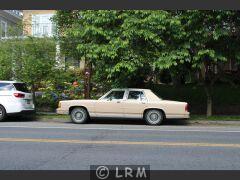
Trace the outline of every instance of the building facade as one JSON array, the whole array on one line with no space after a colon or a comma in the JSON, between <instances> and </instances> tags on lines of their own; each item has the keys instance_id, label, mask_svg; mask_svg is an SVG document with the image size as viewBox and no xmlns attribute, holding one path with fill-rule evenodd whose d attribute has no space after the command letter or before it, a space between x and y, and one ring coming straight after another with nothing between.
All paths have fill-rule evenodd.
<instances>
[{"instance_id":1,"label":"building facade","mask_svg":"<svg viewBox=\"0 0 240 180\"><path fill-rule=\"evenodd\" d=\"M55 29L54 23L51 20L55 13L55 10L24 10L23 13L23 21L24 31L24 35L27 35L37 37L42 37L46 36L47 37L53 37Z\"/></svg>"},{"instance_id":2,"label":"building facade","mask_svg":"<svg viewBox=\"0 0 240 180\"><path fill-rule=\"evenodd\" d=\"M23 14L21 10L0 10L0 37L1 39L6 38L10 36L11 36L10 28L19 28L20 23L22 22Z\"/></svg>"},{"instance_id":3,"label":"building facade","mask_svg":"<svg viewBox=\"0 0 240 180\"><path fill-rule=\"evenodd\" d=\"M28 36L27 35L35 37L53 37L55 34L56 30L55 25L52 20L52 18L56 12L55 10L23 10L23 19L24 31L24 35ZM71 68L75 68L76 67L82 69L84 68L84 61L77 60L73 58L69 57L65 57L61 52L61 49L58 43L56 45L56 61L58 61L60 65L60 66L65 67L67 66Z\"/></svg>"}]
</instances>

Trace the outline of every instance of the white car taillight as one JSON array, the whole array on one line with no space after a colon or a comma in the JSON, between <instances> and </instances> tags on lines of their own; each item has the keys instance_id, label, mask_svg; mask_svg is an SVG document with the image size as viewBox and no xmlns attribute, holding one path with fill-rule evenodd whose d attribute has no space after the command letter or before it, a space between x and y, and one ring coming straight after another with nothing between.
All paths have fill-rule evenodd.
<instances>
[{"instance_id":1,"label":"white car taillight","mask_svg":"<svg viewBox=\"0 0 240 180\"><path fill-rule=\"evenodd\" d=\"M25 94L19 93L14 93L14 96L17 98L24 98L25 96Z\"/></svg>"}]
</instances>

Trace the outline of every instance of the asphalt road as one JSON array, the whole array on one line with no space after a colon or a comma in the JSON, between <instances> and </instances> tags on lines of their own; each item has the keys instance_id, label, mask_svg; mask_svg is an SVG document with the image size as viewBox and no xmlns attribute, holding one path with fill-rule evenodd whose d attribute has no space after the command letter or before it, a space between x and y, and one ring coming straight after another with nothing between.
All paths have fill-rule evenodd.
<instances>
[{"instance_id":1,"label":"asphalt road","mask_svg":"<svg viewBox=\"0 0 240 180\"><path fill-rule=\"evenodd\" d=\"M66 122L59 122L57 123L32 121L28 122L13 121L11 122L0 122L0 170L88 170L91 165L97 165L101 164L110 165L150 165L151 170L240 170L240 126L232 127L225 127L221 126L217 127L176 125L166 124L162 126L147 126L143 124L133 123L122 124L100 123L77 125Z\"/></svg>"}]
</instances>

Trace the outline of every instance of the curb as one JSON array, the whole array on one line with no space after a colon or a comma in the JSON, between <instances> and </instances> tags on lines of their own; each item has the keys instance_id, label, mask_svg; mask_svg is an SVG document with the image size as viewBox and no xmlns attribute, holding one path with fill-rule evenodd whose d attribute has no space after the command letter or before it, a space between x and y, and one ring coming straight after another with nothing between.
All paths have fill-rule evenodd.
<instances>
[{"instance_id":1,"label":"curb","mask_svg":"<svg viewBox=\"0 0 240 180\"><path fill-rule=\"evenodd\" d=\"M165 124L162 125L167 125L172 126L170 125L177 126L240 126L240 121L201 121L195 121L182 122L182 120L178 120L180 121L170 122L168 122ZM37 121L43 122L56 123L62 123L71 122L70 118L37 118ZM129 124L135 125L134 120L133 123L130 123L130 121L126 121L128 125ZM97 121L101 124L105 122L104 120L102 121ZM107 121L107 123L111 124L111 121ZM139 124L143 124L145 123L141 123ZM112 123L115 124L116 122ZM97 122L96 120L95 122Z\"/></svg>"}]
</instances>

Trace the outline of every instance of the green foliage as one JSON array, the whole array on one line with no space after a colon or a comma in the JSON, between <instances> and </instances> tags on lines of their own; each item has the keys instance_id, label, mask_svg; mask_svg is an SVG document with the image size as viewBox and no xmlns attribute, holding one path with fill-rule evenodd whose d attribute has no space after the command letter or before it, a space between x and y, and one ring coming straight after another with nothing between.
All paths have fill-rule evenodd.
<instances>
[{"instance_id":1,"label":"green foliage","mask_svg":"<svg viewBox=\"0 0 240 180\"><path fill-rule=\"evenodd\" d=\"M189 84L188 84L184 86L174 87L170 85L155 85L151 87L152 90L162 98L164 99L180 101L188 102L190 106L190 110L191 114L204 114L207 100L207 98L204 91L204 87L199 85ZM229 85L223 84L218 84L214 86L213 91L213 112L216 114L226 114L224 115L230 114L237 115L239 114L240 102L240 87L239 85L235 87L230 87Z\"/></svg>"},{"instance_id":2,"label":"green foliage","mask_svg":"<svg viewBox=\"0 0 240 180\"><path fill-rule=\"evenodd\" d=\"M95 65L97 72L99 67L104 68L104 75L106 79L112 81L117 78L121 78L121 73L125 76L136 76L138 72L145 68L149 68L153 73L157 69L166 69L171 68L180 64L190 63L192 68L200 68L203 63L207 59L214 63L225 62L230 58L235 59L239 59L239 54L240 46L238 33L240 20L239 11L149 11L145 10L123 11L100 11L58 11L55 18L60 34L61 45L65 48L67 53L79 57L83 57Z\"/></svg>"},{"instance_id":3,"label":"green foliage","mask_svg":"<svg viewBox=\"0 0 240 180\"><path fill-rule=\"evenodd\" d=\"M56 53L55 51L56 47L55 43L52 39L46 38L38 38L28 37L24 38L15 37L7 39L0 42L0 79L8 80L12 79L21 81L27 83L30 87L34 95L33 99L35 103L35 92L42 81L52 79L52 75L54 74L55 70L55 57Z\"/></svg>"},{"instance_id":4,"label":"green foliage","mask_svg":"<svg viewBox=\"0 0 240 180\"><path fill-rule=\"evenodd\" d=\"M240 49L239 38L239 28L240 22L239 11L220 11L215 10L211 11L182 11L178 14L181 19L182 23L186 33L186 37L185 42L188 42L189 49L188 49L191 54L191 62L194 67L199 67L207 60L212 64L223 63L230 59L234 59L238 60L238 53Z\"/></svg>"},{"instance_id":5,"label":"green foliage","mask_svg":"<svg viewBox=\"0 0 240 180\"><path fill-rule=\"evenodd\" d=\"M55 57L56 53L55 52L56 46L55 42L50 39L44 38L38 38L40 39L33 38L29 38L20 43L20 46L23 46L22 56L18 57L17 61L15 62L20 65L16 67L16 71L17 77L21 80L30 84L36 83L44 79L46 79L50 78L50 76L54 68L55 64Z\"/></svg>"},{"instance_id":6,"label":"green foliage","mask_svg":"<svg viewBox=\"0 0 240 180\"><path fill-rule=\"evenodd\" d=\"M56 109L59 101L61 100L72 99L83 99L83 74L82 70L78 69L68 69L67 71L60 69L55 69L54 72L49 80L45 81L41 81L38 87L38 91L43 92L42 96L37 97L36 104L37 108L41 110L42 111L51 110L51 111ZM74 81L77 80L78 82L78 86L76 87L73 86L73 81Z\"/></svg>"},{"instance_id":7,"label":"green foliage","mask_svg":"<svg viewBox=\"0 0 240 180\"><path fill-rule=\"evenodd\" d=\"M11 44L6 42L5 43L1 42L0 43L0 79L3 80L7 80L11 79L12 75L12 65L11 67L12 62L11 51L14 49L11 46Z\"/></svg>"},{"instance_id":8,"label":"green foliage","mask_svg":"<svg viewBox=\"0 0 240 180\"><path fill-rule=\"evenodd\" d=\"M83 98L83 82L76 88L72 86L72 82L77 79L79 80L83 80L83 74L82 70L78 69L71 69L65 70L57 67L56 58L56 43L54 39L50 38L43 37L39 38L31 37L21 37L14 37L4 40L0 41L0 79L5 80L11 80L9 79L17 80L25 82L29 85L33 92L38 91L42 92L44 94L41 96L36 96L36 104L37 108L48 107L53 109L57 107L58 101L62 99L62 92L69 99L76 99ZM55 96L59 98L53 97Z\"/></svg>"},{"instance_id":9,"label":"green foliage","mask_svg":"<svg viewBox=\"0 0 240 180\"><path fill-rule=\"evenodd\" d=\"M83 59L93 64L95 72L94 79L106 86L121 87L144 87L144 82L151 82L160 71L168 69L173 79L180 80L183 75L201 72L200 78L196 79L204 85L208 103L208 115L211 115L212 89L215 82L223 77L223 67L228 60L233 59L240 63L240 11L222 11L218 10L204 11L195 10L183 11L160 11L138 10L110 11L106 10L92 11L76 11L59 11L55 17L56 22L59 30L59 39L66 54L79 59ZM218 67L218 73L213 69ZM193 83L194 79L188 78L192 81Z\"/></svg>"},{"instance_id":10,"label":"green foliage","mask_svg":"<svg viewBox=\"0 0 240 180\"><path fill-rule=\"evenodd\" d=\"M39 83L41 80L49 78L50 73L51 74L55 64L55 43L53 40L45 38L37 38L29 37L23 39L15 38L3 41L2 40L0 44L1 48L0 60L1 58L1 72L5 72L1 75L1 79L8 79L11 77L14 79L23 81L28 83L32 85L32 84ZM4 67L4 63L8 65ZM7 76L8 73L11 76Z\"/></svg>"},{"instance_id":11,"label":"green foliage","mask_svg":"<svg viewBox=\"0 0 240 180\"><path fill-rule=\"evenodd\" d=\"M51 94L47 93L42 96L37 96L36 99L36 105L35 103L37 111L54 111L57 107L58 103L59 102L55 100Z\"/></svg>"},{"instance_id":12,"label":"green foliage","mask_svg":"<svg viewBox=\"0 0 240 180\"><path fill-rule=\"evenodd\" d=\"M61 45L68 55L79 57L91 62L94 66L95 73L100 77L97 79L105 79L104 83L107 82L114 84L114 86L125 86L131 84L136 86L142 83L147 76L154 73L156 69L161 69L168 68L179 63L183 63L189 55L188 51L182 50L185 45L181 40L186 35L181 24L180 18L167 11L115 11L98 11L58 11L55 20L58 26L60 36ZM137 75L140 75L139 81L134 81ZM129 79L132 83L127 83ZM146 69L149 71L142 71Z\"/></svg>"}]
</instances>

